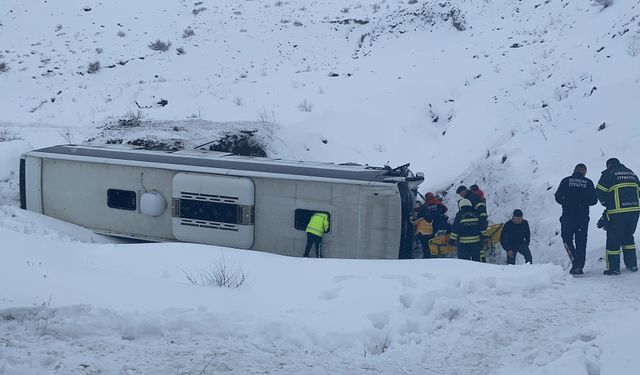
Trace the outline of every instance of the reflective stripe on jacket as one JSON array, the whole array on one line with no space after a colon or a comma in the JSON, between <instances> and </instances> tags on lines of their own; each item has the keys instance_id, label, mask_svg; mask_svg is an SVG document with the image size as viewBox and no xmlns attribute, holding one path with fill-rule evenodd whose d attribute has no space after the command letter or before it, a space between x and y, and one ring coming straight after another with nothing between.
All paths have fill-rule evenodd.
<instances>
[{"instance_id":1,"label":"reflective stripe on jacket","mask_svg":"<svg viewBox=\"0 0 640 375\"><path fill-rule=\"evenodd\" d=\"M481 242L486 236L486 232L482 227L483 220L479 218L477 212L471 207L462 207L455 218L452 231L449 236L450 239L459 244L472 244Z\"/></svg>"},{"instance_id":2,"label":"reflective stripe on jacket","mask_svg":"<svg viewBox=\"0 0 640 375\"><path fill-rule=\"evenodd\" d=\"M329 230L329 221L328 214L324 213L314 213L311 218L308 225L307 224L306 232L311 233L320 237Z\"/></svg>"},{"instance_id":3,"label":"reflective stripe on jacket","mask_svg":"<svg viewBox=\"0 0 640 375\"><path fill-rule=\"evenodd\" d=\"M638 177L630 170L621 164L603 171L596 188L596 192L599 200L607 209L607 214L616 214L640 211L640 201L639 197L640 191L640 187Z\"/></svg>"}]
</instances>

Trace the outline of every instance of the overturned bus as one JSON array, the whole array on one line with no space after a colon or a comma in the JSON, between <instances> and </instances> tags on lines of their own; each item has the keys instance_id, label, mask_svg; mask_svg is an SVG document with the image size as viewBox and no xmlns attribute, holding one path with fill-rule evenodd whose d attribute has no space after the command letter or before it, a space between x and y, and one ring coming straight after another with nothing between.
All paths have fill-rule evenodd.
<instances>
[{"instance_id":1,"label":"overturned bus","mask_svg":"<svg viewBox=\"0 0 640 375\"><path fill-rule=\"evenodd\" d=\"M329 214L330 227L323 239L322 256L339 258L384 259L409 258L413 245L413 228L410 219L416 201L415 190L424 179L421 173L414 175L406 165L396 168L276 160L200 150L152 151L121 145L90 146L86 145L59 145L25 153L20 160L20 207L86 227L102 234L153 241L181 241L217 245L294 256L302 256L306 241L305 227L314 211Z\"/></svg>"}]
</instances>

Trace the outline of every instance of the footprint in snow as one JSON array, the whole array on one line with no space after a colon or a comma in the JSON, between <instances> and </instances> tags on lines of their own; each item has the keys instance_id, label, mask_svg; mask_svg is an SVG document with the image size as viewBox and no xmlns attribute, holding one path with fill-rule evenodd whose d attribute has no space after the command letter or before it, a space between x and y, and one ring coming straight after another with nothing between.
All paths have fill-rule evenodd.
<instances>
[{"instance_id":1,"label":"footprint in snow","mask_svg":"<svg viewBox=\"0 0 640 375\"><path fill-rule=\"evenodd\" d=\"M334 289L331 289L323 291L320 295L320 299L328 301L331 300L335 299L339 297L340 291L339 287Z\"/></svg>"},{"instance_id":2,"label":"footprint in snow","mask_svg":"<svg viewBox=\"0 0 640 375\"><path fill-rule=\"evenodd\" d=\"M357 278L360 276L354 275L339 275L334 277L334 282L342 282L351 279Z\"/></svg>"},{"instance_id":3,"label":"footprint in snow","mask_svg":"<svg viewBox=\"0 0 640 375\"><path fill-rule=\"evenodd\" d=\"M367 315L367 317L370 321L371 322L373 327L380 330L384 329L389 323L390 318L388 313L371 313Z\"/></svg>"},{"instance_id":4,"label":"footprint in snow","mask_svg":"<svg viewBox=\"0 0 640 375\"><path fill-rule=\"evenodd\" d=\"M399 297L399 301L405 309L409 309L412 305L415 299L415 298L412 294L404 293L406 294L401 294Z\"/></svg>"},{"instance_id":5,"label":"footprint in snow","mask_svg":"<svg viewBox=\"0 0 640 375\"><path fill-rule=\"evenodd\" d=\"M382 279L384 279L399 280L401 283L403 287L417 288L417 282L412 279L406 276L402 275L386 275L388 276L383 276Z\"/></svg>"}]
</instances>

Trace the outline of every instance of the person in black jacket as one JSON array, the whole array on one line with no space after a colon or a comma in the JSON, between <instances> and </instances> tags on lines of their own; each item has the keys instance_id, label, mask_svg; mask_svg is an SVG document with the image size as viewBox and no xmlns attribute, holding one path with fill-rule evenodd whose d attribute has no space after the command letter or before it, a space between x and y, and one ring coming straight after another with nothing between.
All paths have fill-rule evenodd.
<instances>
[{"instance_id":1,"label":"person in black jacket","mask_svg":"<svg viewBox=\"0 0 640 375\"><path fill-rule=\"evenodd\" d=\"M448 210L447 206L440 200L431 192L425 194L425 200L423 204L416 209L428 221L432 223L433 227L434 235L441 231L449 232L451 225L447 222L448 218L446 214Z\"/></svg>"},{"instance_id":2,"label":"person in black jacket","mask_svg":"<svg viewBox=\"0 0 640 375\"><path fill-rule=\"evenodd\" d=\"M449 245L457 245L457 254L459 259L471 260L480 262L481 251L483 248L483 243L486 238L486 230L482 228L481 220L468 199L460 199L458 203L459 211L456 215L452 230L449 236Z\"/></svg>"},{"instance_id":3,"label":"person in black jacket","mask_svg":"<svg viewBox=\"0 0 640 375\"><path fill-rule=\"evenodd\" d=\"M561 227L561 236L563 240L564 246L572 262L571 274L578 275L583 274L583 268L585 264L585 257L588 233L589 215L589 207L597 204L597 199L594 185L592 181L586 177L587 169L586 165L580 163L575 166L573 175L563 178L555 194L555 198L556 202L562 205L562 216L560 217Z\"/></svg>"},{"instance_id":4,"label":"person in black jacket","mask_svg":"<svg viewBox=\"0 0 640 375\"><path fill-rule=\"evenodd\" d=\"M605 275L620 275L620 247L622 246L624 262L627 269L633 272L638 271L636 248L633 236L640 216L640 181L634 172L620 163L618 159L612 158L606 161L606 169L602 174L598 182L596 191L598 199L602 205L606 207L606 214L609 220L607 228L606 250L605 257L606 264Z\"/></svg>"},{"instance_id":5,"label":"person in black jacket","mask_svg":"<svg viewBox=\"0 0 640 375\"><path fill-rule=\"evenodd\" d=\"M532 256L529 248L530 238L530 230L528 222L523 219L523 212L519 209L514 209L512 219L504 224L500 237L500 243L504 250L507 251L507 264L515 264L517 253L521 253L524 257L526 263L532 263Z\"/></svg>"}]
</instances>

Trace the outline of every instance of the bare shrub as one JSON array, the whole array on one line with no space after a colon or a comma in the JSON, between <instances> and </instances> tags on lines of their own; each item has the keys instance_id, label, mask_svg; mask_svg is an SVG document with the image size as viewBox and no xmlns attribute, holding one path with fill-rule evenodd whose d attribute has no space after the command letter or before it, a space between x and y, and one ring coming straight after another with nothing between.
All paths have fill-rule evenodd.
<instances>
[{"instance_id":1,"label":"bare shrub","mask_svg":"<svg viewBox=\"0 0 640 375\"><path fill-rule=\"evenodd\" d=\"M60 24L58 24L55 29L55 32L58 32L62 30L63 26Z\"/></svg>"},{"instance_id":2,"label":"bare shrub","mask_svg":"<svg viewBox=\"0 0 640 375\"><path fill-rule=\"evenodd\" d=\"M349 13L350 9L351 8L345 7L340 10L342 14L343 13Z\"/></svg>"},{"instance_id":3,"label":"bare shrub","mask_svg":"<svg viewBox=\"0 0 640 375\"><path fill-rule=\"evenodd\" d=\"M448 14L451 20L453 25L457 30L462 31L466 30L466 20L464 15L461 11L460 9L456 8L450 10L449 14Z\"/></svg>"},{"instance_id":4,"label":"bare shrub","mask_svg":"<svg viewBox=\"0 0 640 375\"><path fill-rule=\"evenodd\" d=\"M604 9L605 9L613 5L613 0L594 0L594 1L596 5L601 7Z\"/></svg>"},{"instance_id":5,"label":"bare shrub","mask_svg":"<svg viewBox=\"0 0 640 375\"><path fill-rule=\"evenodd\" d=\"M635 57L639 55L640 55L640 37L634 37L631 41L627 49L627 52L630 56Z\"/></svg>"},{"instance_id":6,"label":"bare shrub","mask_svg":"<svg viewBox=\"0 0 640 375\"><path fill-rule=\"evenodd\" d=\"M164 52L166 51L170 48L171 44L171 42L165 42L159 39L153 42L152 42L148 45L151 50Z\"/></svg>"},{"instance_id":7,"label":"bare shrub","mask_svg":"<svg viewBox=\"0 0 640 375\"><path fill-rule=\"evenodd\" d=\"M130 111L126 114L122 118L118 120L118 125L121 127L137 127L141 125L144 118L144 113L138 109L136 112Z\"/></svg>"},{"instance_id":8,"label":"bare shrub","mask_svg":"<svg viewBox=\"0 0 640 375\"><path fill-rule=\"evenodd\" d=\"M122 31L118 31L116 35L119 37L125 37L126 35L126 33Z\"/></svg>"},{"instance_id":9,"label":"bare shrub","mask_svg":"<svg viewBox=\"0 0 640 375\"><path fill-rule=\"evenodd\" d=\"M3 72L7 72L9 69L9 65L5 62L0 62L0 73Z\"/></svg>"},{"instance_id":10,"label":"bare shrub","mask_svg":"<svg viewBox=\"0 0 640 375\"><path fill-rule=\"evenodd\" d=\"M418 0L409 0L408 3L409 4L411 5L419 3L418 2Z\"/></svg>"},{"instance_id":11,"label":"bare shrub","mask_svg":"<svg viewBox=\"0 0 640 375\"><path fill-rule=\"evenodd\" d=\"M183 47L178 47L177 49L176 47L176 52L178 55L182 55L186 54L186 52Z\"/></svg>"},{"instance_id":12,"label":"bare shrub","mask_svg":"<svg viewBox=\"0 0 640 375\"><path fill-rule=\"evenodd\" d=\"M87 73L91 74L96 73L101 69L101 65L99 61L95 61L88 64Z\"/></svg>"},{"instance_id":13,"label":"bare shrub","mask_svg":"<svg viewBox=\"0 0 640 375\"><path fill-rule=\"evenodd\" d=\"M193 9L192 12L193 15L196 16L200 13L206 10L208 8L204 7L200 7L200 8Z\"/></svg>"},{"instance_id":14,"label":"bare shrub","mask_svg":"<svg viewBox=\"0 0 640 375\"><path fill-rule=\"evenodd\" d=\"M311 112L312 110L313 105L306 100L308 99L304 99L301 103L299 103L297 107L300 111L307 112Z\"/></svg>"},{"instance_id":15,"label":"bare shrub","mask_svg":"<svg viewBox=\"0 0 640 375\"><path fill-rule=\"evenodd\" d=\"M364 351L362 355L366 358L369 353L376 355L381 355L385 353L389 349L391 342L390 333L388 332L383 340L381 337L376 338L372 338L372 343L367 343L366 337L363 344Z\"/></svg>"},{"instance_id":16,"label":"bare shrub","mask_svg":"<svg viewBox=\"0 0 640 375\"><path fill-rule=\"evenodd\" d=\"M60 130L58 133L59 135L63 137L67 144L73 144L72 140L72 136L69 128L65 128L64 130Z\"/></svg>"},{"instance_id":17,"label":"bare shrub","mask_svg":"<svg viewBox=\"0 0 640 375\"><path fill-rule=\"evenodd\" d=\"M554 97L557 101L561 101L568 98L569 94L569 90L561 87L557 87L554 91Z\"/></svg>"},{"instance_id":18,"label":"bare shrub","mask_svg":"<svg viewBox=\"0 0 640 375\"><path fill-rule=\"evenodd\" d=\"M299 27L303 25L303 23L297 20L293 22L293 25Z\"/></svg>"},{"instance_id":19,"label":"bare shrub","mask_svg":"<svg viewBox=\"0 0 640 375\"><path fill-rule=\"evenodd\" d=\"M10 141L22 139L16 133L9 129L4 128L0 128L0 143L3 142L8 142Z\"/></svg>"},{"instance_id":20,"label":"bare shrub","mask_svg":"<svg viewBox=\"0 0 640 375\"><path fill-rule=\"evenodd\" d=\"M186 28L183 32L182 37L183 38L185 39L191 37L195 35L195 34L194 30L190 28Z\"/></svg>"},{"instance_id":21,"label":"bare shrub","mask_svg":"<svg viewBox=\"0 0 640 375\"><path fill-rule=\"evenodd\" d=\"M376 13L380 10L381 7L380 4L373 4L372 7L373 12Z\"/></svg>"},{"instance_id":22,"label":"bare shrub","mask_svg":"<svg viewBox=\"0 0 640 375\"><path fill-rule=\"evenodd\" d=\"M98 47L98 48L95 49L95 50L97 54L101 54L103 53L103 49Z\"/></svg>"},{"instance_id":23,"label":"bare shrub","mask_svg":"<svg viewBox=\"0 0 640 375\"><path fill-rule=\"evenodd\" d=\"M258 115L258 119L262 122L275 122L275 115L274 111L269 111L264 107L256 114Z\"/></svg>"},{"instance_id":24,"label":"bare shrub","mask_svg":"<svg viewBox=\"0 0 640 375\"><path fill-rule=\"evenodd\" d=\"M237 96L233 98L233 103L237 106L242 106L244 103L243 99L241 97Z\"/></svg>"},{"instance_id":25,"label":"bare shrub","mask_svg":"<svg viewBox=\"0 0 640 375\"><path fill-rule=\"evenodd\" d=\"M182 270L189 283L193 285L200 286L216 287L237 288L243 285L246 280L246 275L241 267L231 267L226 262L224 256L221 256L216 263L212 263L208 269L199 271L198 278L190 271Z\"/></svg>"}]
</instances>

